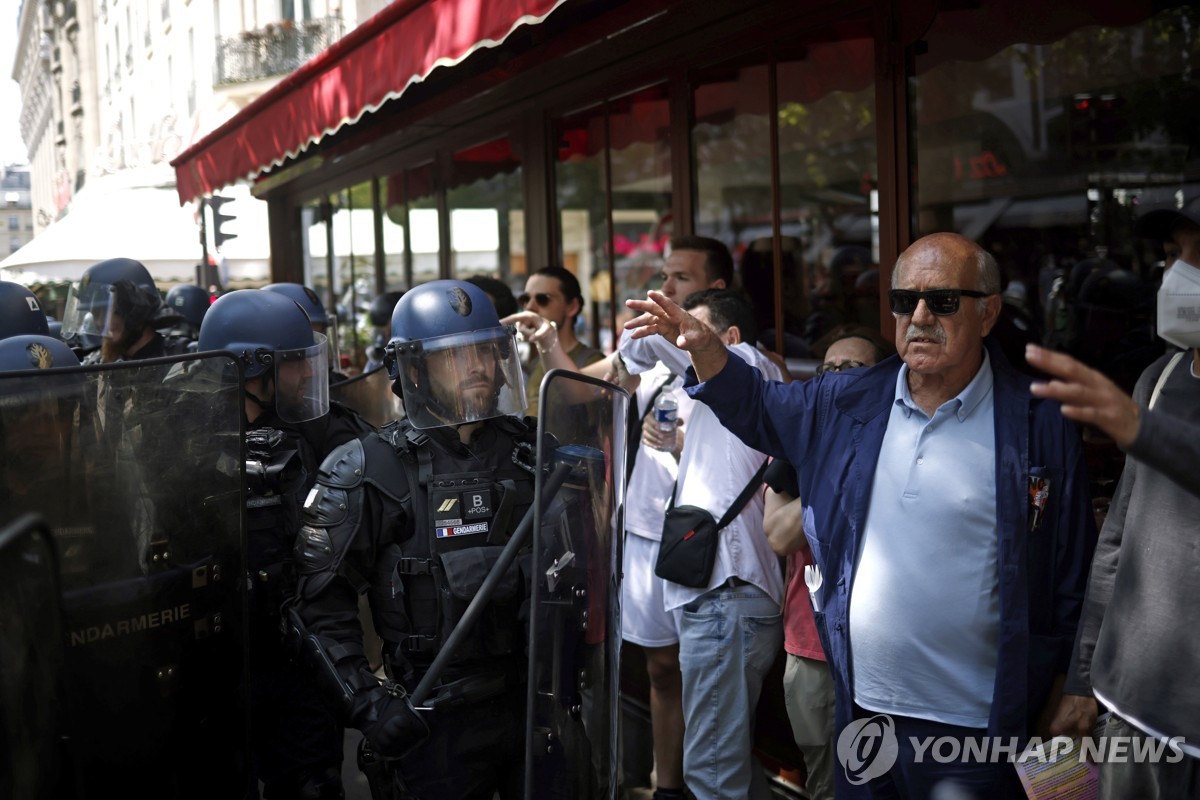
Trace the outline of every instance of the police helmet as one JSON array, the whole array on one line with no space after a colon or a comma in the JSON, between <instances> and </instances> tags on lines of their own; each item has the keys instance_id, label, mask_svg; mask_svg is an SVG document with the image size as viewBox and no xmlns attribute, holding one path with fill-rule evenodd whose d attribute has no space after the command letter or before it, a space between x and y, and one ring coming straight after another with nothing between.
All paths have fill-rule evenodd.
<instances>
[{"instance_id":1,"label":"police helmet","mask_svg":"<svg viewBox=\"0 0 1200 800\"><path fill-rule=\"evenodd\" d=\"M275 387L275 408L281 419L291 422L300 422L320 417L329 411L326 337L312 330L309 318L300 305L281 293L252 290L237 290L221 296L212 304L201 325L198 346L199 351L225 350L234 354L247 380L262 376L273 378Z\"/></svg>"},{"instance_id":2,"label":"police helmet","mask_svg":"<svg viewBox=\"0 0 1200 800\"><path fill-rule=\"evenodd\" d=\"M390 325L392 314L397 303L403 295L404 291L389 291L374 298L369 306L368 315L370 323L373 327L386 327Z\"/></svg>"},{"instance_id":3,"label":"police helmet","mask_svg":"<svg viewBox=\"0 0 1200 800\"><path fill-rule=\"evenodd\" d=\"M274 283L263 286L262 290L281 294L291 299L300 305L314 325L329 326L330 320L323 304L318 295L313 289L298 283L285 283Z\"/></svg>"},{"instance_id":4,"label":"police helmet","mask_svg":"<svg viewBox=\"0 0 1200 800\"><path fill-rule=\"evenodd\" d=\"M181 284L173 287L167 292L164 303L166 311L194 328L198 330L211 303L210 296L204 288L193 284Z\"/></svg>"},{"instance_id":5,"label":"police helmet","mask_svg":"<svg viewBox=\"0 0 1200 800\"><path fill-rule=\"evenodd\" d=\"M0 340L0 374L31 370L54 370L80 366L80 360L66 344L56 339L40 334L22 334ZM73 395L78 392L80 381L80 372L71 375L41 376L31 379L13 377L0 379L0 407L21 409L34 406L43 401L48 401Z\"/></svg>"},{"instance_id":6,"label":"police helmet","mask_svg":"<svg viewBox=\"0 0 1200 800\"><path fill-rule=\"evenodd\" d=\"M80 280L73 285L68 296L63 322L63 336L70 339L75 333L111 338L119 331L127 339L137 338L152 323L163 303L154 281L145 267L140 262L127 258L115 258L97 263L86 270ZM114 327L113 317L118 314L123 321L123 328Z\"/></svg>"},{"instance_id":7,"label":"police helmet","mask_svg":"<svg viewBox=\"0 0 1200 800\"><path fill-rule=\"evenodd\" d=\"M0 372L11 372L24 370L57 368L79 366L80 362L74 352L61 341L45 335L35 334L25 334L5 338L0 344Z\"/></svg>"},{"instance_id":8,"label":"police helmet","mask_svg":"<svg viewBox=\"0 0 1200 800\"><path fill-rule=\"evenodd\" d=\"M25 334L38 334L45 335L49 333L47 319L35 295L26 286L8 281L0 281L0 339Z\"/></svg>"},{"instance_id":9,"label":"police helmet","mask_svg":"<svg viewBox=\"0 0 1200 800\"><path fill-rule=\"evenodd\" d=\"M405 293L397 303L391 317L391 337L383 360L393 381L393 392L404 398L407 415L415 428L428 428L467 423L523 411L526 404L523 378L512 326L501 326L494 305L485 292L467 281L440 280L425 283Z\"/></svg>"}]
</instances>

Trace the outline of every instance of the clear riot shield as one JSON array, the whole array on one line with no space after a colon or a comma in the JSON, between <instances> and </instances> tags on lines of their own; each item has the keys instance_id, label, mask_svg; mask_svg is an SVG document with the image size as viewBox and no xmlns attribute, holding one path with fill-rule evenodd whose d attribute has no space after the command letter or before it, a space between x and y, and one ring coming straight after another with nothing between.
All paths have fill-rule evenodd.
<instances>
[{"instance_id":1,"label":"clear riot shield","mask_svg":"<svg viewBox=\"0 0 1200 800\"><path fill-rule=\"evenodd\" d=\"M71 369L0 374L0 437L6 457L0 469L0 520L31 511L41 514L51 529L60 560L70 715L66 725L72 762L88 797L205 798L242 796L247 782L246 595L242 517L244 461L239 377L222 356L199 355Z\"/></svg>"},{"instance_id":2,"label":"clear riot shield","mask_svg":"<svg viewBox=\"0 0 1200 800\"><path fill-rule=\"evenodd\" d=\"M381 366L373 370L343 381L330 385L330 399L341 403L356 411L377 428L404 416L403 402L391 390L391 383L386 369Z\"/></svg>"},{"instance_id":3,"label":"clear riot shield","mask_svg":"<svg viewBox=\"0 0 1200 800\"><path fill-rule=\"evenodd\" d=\"M627 394L617 387L570 372L550 370L540 389L538 480L535 488L534 559L530 617L525 798L614 798L618 796L618 695L621 636L620 620L621 534L623 527ZM562 487L553 492L548 479L559 465L569 465ZM559 444L552 452L547 433Z\"/></svg>"},{"instance_id":4,"label":"clear riot shield","mask_svg":"<svg viewBox=\"0 0 1200 800\"><path fill-rule=\"evenodd\" d=\"M50 531L38 515L28 514L14 520L4 519L0 535L0 797L13 798L71 797L72 790L69 767L61 749L65 715L64 678L64 649L57 562Z\"/></svg>"}]
</instances>

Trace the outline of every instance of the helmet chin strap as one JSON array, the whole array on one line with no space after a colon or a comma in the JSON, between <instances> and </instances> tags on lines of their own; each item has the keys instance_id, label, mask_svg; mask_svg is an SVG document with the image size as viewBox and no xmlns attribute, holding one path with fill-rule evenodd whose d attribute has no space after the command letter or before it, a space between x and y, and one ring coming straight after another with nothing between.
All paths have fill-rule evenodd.
<instances>
[{"instance_id":1,"label":"helmet chin strap","mask_svg":"<svg viewBox=\"0 0 1200 800\"><path fill-rule=\"evenodd\" d=\"M264 400L249 390L249 388L244 388L244 394L258 405L261 411L265 413L275 411L275 404L274 399L270 400ZM262 380L263 388L267 388L270 379L263 376L255 380Z\"/></svg>"}]
</instances>

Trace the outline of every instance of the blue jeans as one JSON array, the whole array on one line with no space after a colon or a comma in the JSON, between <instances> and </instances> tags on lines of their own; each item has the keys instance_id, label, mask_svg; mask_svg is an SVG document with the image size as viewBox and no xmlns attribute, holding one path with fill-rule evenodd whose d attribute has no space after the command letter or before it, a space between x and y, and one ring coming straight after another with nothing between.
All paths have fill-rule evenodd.
<instances>
[{"instance_id":1,"label":"blue jeans","mask_svg":"<svg viewBox=\"0 0 1200 800\"><path fill-rule=\"evenodd\" d=\"M752 752L755 712L764 678L782 645L782 618L779 605L758 587L733 579L723 586L710 590L683 607L680 631L680 657L685 725L684 744L685 783L698 800L764 798L769 796L763 771Z\"/></svg>"}]
</instances>

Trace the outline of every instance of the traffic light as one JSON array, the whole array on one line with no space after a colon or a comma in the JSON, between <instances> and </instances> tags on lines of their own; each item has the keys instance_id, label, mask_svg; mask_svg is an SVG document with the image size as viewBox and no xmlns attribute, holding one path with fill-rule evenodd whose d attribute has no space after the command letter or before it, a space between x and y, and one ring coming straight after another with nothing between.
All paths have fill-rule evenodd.
<instances>
[{"instance_id":1,"label":"traffic light","mask_svg":"<svg viewBox=\"0 0 1200 800\"><path fill-rule=\"evenodd\" d=\"M222 230L224 224L237 218L234 214L220 212L221 208L235 199L218 195L214 195L207 201L212 210L213 226L213 239L215 247L219 250L226 241L237 238L237 234Z\"/></svg>"}]
</instances>

